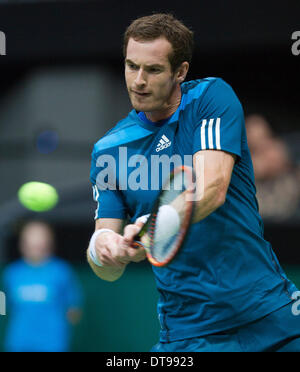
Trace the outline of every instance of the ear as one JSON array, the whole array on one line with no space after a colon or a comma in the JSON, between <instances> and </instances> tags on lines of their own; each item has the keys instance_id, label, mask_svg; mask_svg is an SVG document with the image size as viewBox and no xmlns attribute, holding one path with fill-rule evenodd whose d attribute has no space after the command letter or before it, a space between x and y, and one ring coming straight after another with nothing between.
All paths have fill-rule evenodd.
<instances>
[{"instance_id":1,"label":"ear","mask_svg":"<svg viewBox=\"0 0 300 372\"><path fill-rule=\"evenodd\" d=\"M180 83L182 83L186 78L189 68L189 63L187 62L183 62L179 68L177 70L175 74L177 82Z\"/></svg>"}]
</instances>

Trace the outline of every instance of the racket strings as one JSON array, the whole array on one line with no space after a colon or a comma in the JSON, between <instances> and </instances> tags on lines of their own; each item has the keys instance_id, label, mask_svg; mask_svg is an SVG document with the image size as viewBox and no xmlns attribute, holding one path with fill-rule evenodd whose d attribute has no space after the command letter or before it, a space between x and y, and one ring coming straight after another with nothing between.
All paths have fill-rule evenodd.
<instances>
[{"instance_id":1,"label":"racket strings","mask_svg":"<svg viewBox=\"0 0 300 372\"><path fill-rule=\"evenodd\" d=\"M155 260L162 262L166 260L172 253L176 247L176 243L178 240L185 213L182 212L179 225L172 229L172 222L174 225L174 221L165 219L165 226L156 226L157 218L157 214L153 214L149 229L150 245L150 253ZM171 205L174 200L186 191L188 183L185 172L179 172L172 177L164 187L159 200L159 207L167 205Z\"/></svg>"}]
</instances>

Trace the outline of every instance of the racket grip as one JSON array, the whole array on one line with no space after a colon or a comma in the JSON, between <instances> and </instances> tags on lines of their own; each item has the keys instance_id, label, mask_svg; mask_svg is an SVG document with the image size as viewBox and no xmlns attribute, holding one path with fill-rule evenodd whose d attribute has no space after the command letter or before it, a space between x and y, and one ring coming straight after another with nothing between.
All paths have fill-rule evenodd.
<instances>
[{"instance_id":1,"label":"racket grip","mask_svg":"<svg viewBox=\"0 0 300 372\"><path fill-rule=\"evenodd\" d=\"M136 249L142 248L146 249L145 248L144 244L139 241L134 241L132 247Z\"/></svg>"}]
</instances>

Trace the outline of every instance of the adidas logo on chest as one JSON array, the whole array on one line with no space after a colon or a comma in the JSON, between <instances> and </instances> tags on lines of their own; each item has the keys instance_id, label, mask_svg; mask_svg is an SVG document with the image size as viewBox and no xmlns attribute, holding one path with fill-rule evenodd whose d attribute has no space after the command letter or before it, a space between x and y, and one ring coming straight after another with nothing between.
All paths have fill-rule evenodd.
<instances>
[{"instance_id":1,"label":"adidas logo on chest","mask_svg":"<svg viewBox=\"0 0 300 372\"><path fill-rule=\"evenodd\" d=\"M158 145L157 143L156 152L159 152L169 147L170 147L172 142L164 135L162 135L161 140L160 138Z\"/></svg>"}]
</instances>

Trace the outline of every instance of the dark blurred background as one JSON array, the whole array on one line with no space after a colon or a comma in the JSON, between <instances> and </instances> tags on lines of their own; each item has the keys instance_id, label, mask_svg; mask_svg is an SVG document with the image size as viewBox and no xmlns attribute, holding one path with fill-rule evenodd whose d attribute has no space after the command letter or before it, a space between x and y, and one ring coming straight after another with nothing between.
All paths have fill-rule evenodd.
<instances>
[{"instance_id":1,"label":"dark blurred background","mask_svg":"<svg viewBox=\"0 0 300 372\"><path fill-rule=\"evenodd\" d=\"M53 225L57 234L57 254L73 264L81 278L86 300L83 319L75 330L73 349L79 351L147 351L156 340L158 333L155 305L157 297L150 266L146 263L132 266L118 283L103 283L92 274L85 261L85 251L94 227L94 205L89 179L90 157L94 143L131 109L123 78L122 39L125 29L133 19L156 11L171 12L195 32L196 48L188 79L216 76L221 77L233 87L244 107L249 141L256 173L258 196L265 225L265 235L291 278L300 286L300 257L298 235L300 224L300 189L299 184L300 144L300 57L292 54L292 33L300 29L300 2L292 0L287 3L270 1L239 1L235 0L207 2L201 1L153 1L145 3L140 1L6 1L0 0L0 30L6 34L6 55L0 55L1 90L0 95L0 261L3 267L18 257L17 242L18 227L23 220L36 215L18 204L17 191L27 181L38 181L50 183L59 191L60 203L50 212L42 213L41 217ZM0 340L5 328L5 318L0 316Z\"/></svg>"}]
</instances>

